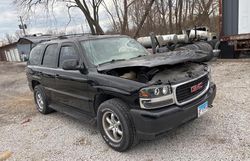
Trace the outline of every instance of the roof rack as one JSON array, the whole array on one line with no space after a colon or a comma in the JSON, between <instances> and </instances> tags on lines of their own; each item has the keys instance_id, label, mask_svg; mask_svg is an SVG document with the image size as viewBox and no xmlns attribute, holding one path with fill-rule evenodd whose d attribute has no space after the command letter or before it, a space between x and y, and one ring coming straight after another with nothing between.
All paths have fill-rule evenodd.
<instances>
[{"instance_id":1,"label":"roof rack","mask_svg":"<svg viewBox=\"0 0 250 161\"><path fill-rule=\"evenodd\" d=\"M85 36L89 36L94 34L88 33L81 33L79 34L73 34L61 35L56 38L61 39L66 39L72 37L76 37Z\"/></svg>"},{"instance_id":2,"label":"roof rack","mask_svg":"<svg viewBox=\"0 0 250 161\"><path fill-rule=\"evenodd\" d=\"M35 35L31 35L24 37L21 38L17 41L20 42L20 40L25 39L26 39L36 44L40 43L45 42L61 39L61 40L71 38L85 36L90 36L94 34L88 33L82 33L78 34L73 34L57 35L58 36L54 35L43 35L39 36Z\"/></svg>"},{"instance_id":3,"label":"roof rack","mask_svg":"<svg viewBox=\"0 0 250 161\"><path fill-rule=\"evenodd\" d=\"M94 34L88 33L83 33L79 34L70 34L64 35L54 36L53 38L53 35L51 39L43 40L42 39L39 43L45 42L48 41L56 40L60 39L61 40L70 38L74 37L89 36Z\"/></svg>"}]
</instances>

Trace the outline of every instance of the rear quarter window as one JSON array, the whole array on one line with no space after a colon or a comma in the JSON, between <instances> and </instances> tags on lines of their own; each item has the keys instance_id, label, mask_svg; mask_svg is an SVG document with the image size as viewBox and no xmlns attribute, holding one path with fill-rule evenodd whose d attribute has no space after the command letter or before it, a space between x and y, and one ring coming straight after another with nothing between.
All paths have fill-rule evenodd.
<instances>
[{"instance_id":1,"label":"rear quarter window","mask_svg":"<svg viewBox=\"0 0 250 161\"><path fill-rule=\"evenodd\" d=\"M42 51L44 46L42 45L38 45L36 46L31 50L28 64L31 65L41 65L42 55L43 57Z\"/></svg>"}]
</instances>

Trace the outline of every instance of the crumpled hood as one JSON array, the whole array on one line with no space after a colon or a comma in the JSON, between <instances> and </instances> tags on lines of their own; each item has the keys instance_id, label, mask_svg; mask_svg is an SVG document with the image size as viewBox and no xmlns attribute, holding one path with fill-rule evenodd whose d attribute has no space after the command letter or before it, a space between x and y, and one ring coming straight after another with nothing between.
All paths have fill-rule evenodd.
<instances>
[{"instance_id":1,"label":"crumpled hood","mask_svg":"<svg viewBox=\"0 0 250 161\"><path fill-rule=\"evenodd\" d=\"M198 51L187 50L183 51L177 51L162 53L160 53L152 55L145 56L133 59L123 61L119 61L111 63L101 65L97 67L98 71L101 71L114 69L128 67L154 67L164 65L173 65L186 62L202 62L206 60L209 55L209 53L202 51Z\"/></svg>"}]
</instances>

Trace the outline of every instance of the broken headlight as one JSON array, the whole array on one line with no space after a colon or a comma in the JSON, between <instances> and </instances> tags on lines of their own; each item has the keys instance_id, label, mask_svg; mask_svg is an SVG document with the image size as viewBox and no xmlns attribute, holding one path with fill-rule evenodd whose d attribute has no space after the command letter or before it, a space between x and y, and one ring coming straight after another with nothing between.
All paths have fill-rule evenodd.
<instances>
[{"instance_id":1,"label":"broken headlight","mask_svg":"<svg viewBox=\"0 0 250 161\"><path fill-rule=\"evenodd\" d=\"M140 103L141 108L148 109L152 109L164 107L170 105L174 103L174 98L173 96L171 87L168 85L165 85L161 86L156 86L148 87L144 88L139 91Z\"/></svg>"}]
</instances>

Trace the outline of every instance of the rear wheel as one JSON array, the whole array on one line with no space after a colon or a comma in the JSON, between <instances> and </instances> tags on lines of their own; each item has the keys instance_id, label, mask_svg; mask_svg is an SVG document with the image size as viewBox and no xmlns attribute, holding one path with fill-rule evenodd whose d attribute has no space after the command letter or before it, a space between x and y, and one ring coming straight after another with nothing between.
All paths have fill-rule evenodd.
<instances>
[{"instance_id":1,"label":"rear wheel","mask_svg":"<svg viewBox=\"0 0 250 161\"><path fill-rule=\"evenodd\" d=\"M34 92L34 98L36 105L37 110L41 113L44 114L48 114L54 111L50 108L48 106L47 98L45 94L44 89L41 85L37 85L36 87L35 85Z\"/></svg>"},{"instance_id":2,"label":"rear wheel","mask_svg":"<svg viewBox=\"0 0 250 161\"><path fill-rule=\"evenodd\" d=\"M239 51L235 51L234 56L234 58L239 59L240 57L241 52Z\"/></svg>"},{"instance_id":3,"label":"rear wheel","mask_svg":"<svg viewBox=\"0 0 250 161\"><path fill-rule=\"evenodd\" d=\"M102 136L106 143L115 150L121 152L126 150L130 148L136 141L136 137L134 127L131 116L130 116L128 107L125 103L118 99L111 99L101 104L98 110L97 117L98 126L100 130Z\"/></svg>"}]
</instances>

